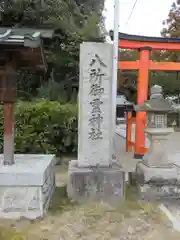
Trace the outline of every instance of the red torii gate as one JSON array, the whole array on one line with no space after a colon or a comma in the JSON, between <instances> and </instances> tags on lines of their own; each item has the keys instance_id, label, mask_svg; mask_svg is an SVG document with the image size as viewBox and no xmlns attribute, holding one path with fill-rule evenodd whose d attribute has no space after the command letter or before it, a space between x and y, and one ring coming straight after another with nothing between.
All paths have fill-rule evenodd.
<instances>
[{"instance_id":1,"label":"red torii gate","mask_svg":"<svg viewBox=\"0 0 180 240\"><path fill-rule=\"evenodd\" d=\"M180 51L180 38L172 38L150 37L132 35L121 33L119 33L119 40L118 47L124 49L128 49L139 50L139 60L135 61L119 61L118 66L118 70L138 70L137 93L137 104L141 104L147 99L148 95L148 76L149 70L171 71L175 71L180 70L180 62L154 62L150 60L151 51L154 50ZM140 158L144 155L145 149L145 136L143 130L145 126L146 118L146 113L141 112L137 112L136 117L135 143L134 156L136 158ZM111 40L113 40L113 35L114 35L113 31L110 31ZM131 137L129 133L126 137L129 138Z\"/></svg>"}]
</instances>

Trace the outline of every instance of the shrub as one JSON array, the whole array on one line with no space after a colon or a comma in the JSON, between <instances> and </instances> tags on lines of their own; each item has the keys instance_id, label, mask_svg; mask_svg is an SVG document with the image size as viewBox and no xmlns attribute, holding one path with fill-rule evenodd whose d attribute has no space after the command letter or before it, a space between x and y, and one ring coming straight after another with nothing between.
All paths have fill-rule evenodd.
<instances>
[{"instance_id":1,"label":"shrub","mask_svg":"<svg viewBox=\"0 0 180 240\"><path fill-rule=\"evenodd\" d=\"M52 153L58 156L62 154L70 153L76 153L77 149L77 106L74 104L65 104L61 105L59 102L46 100L37 100L39 101L27 102L18 102L15 107L15 153ZM1 153L3 146L3 136L2 138L3 126L1 121L0 125L0 129ZM2 117L2 109L0 113Z\"/></svg>"}]
</instances>

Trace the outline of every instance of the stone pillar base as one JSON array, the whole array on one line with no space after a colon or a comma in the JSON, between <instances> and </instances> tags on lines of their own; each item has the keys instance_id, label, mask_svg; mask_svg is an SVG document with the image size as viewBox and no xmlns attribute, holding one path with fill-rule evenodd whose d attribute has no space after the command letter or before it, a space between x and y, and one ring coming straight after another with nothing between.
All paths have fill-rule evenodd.
<instances>
[{"instance_id":1,"label":"stone pillar base","mask_svg":"<svg viewBox=\"0 0 180 240\"><path fill-rule=\"evenodd\" d=\"M115 201L119 202L124 199L124 173L121 167L115 163L110 167L79 167L76 160L72 160L69 164L68 175L68 182L67 189L68 197L76 201L83 202L97 200L104 200L110 202Z\"/></svg>"},{"instance_id":2,"label":"stone pillar base","mask_svg":"<svg viewBox=\"0 0 180 240\"><path fill-rule=\"evenodd\" d=\"M139 186L139 190L140 198L145 200L149 200L164 199L180 198L180 168L175 165L170 165L166 167L150 167L146 165L143 163L138 163L136 168L136 172L137 182Z\"/></svg>"}]
</instances>

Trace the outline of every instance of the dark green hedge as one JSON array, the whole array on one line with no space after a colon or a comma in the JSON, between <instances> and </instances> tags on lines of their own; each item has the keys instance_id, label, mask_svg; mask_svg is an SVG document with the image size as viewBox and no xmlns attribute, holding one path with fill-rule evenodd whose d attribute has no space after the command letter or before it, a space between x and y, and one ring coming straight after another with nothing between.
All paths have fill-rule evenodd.
<instances>
[{"instance_id":1,"label":"dark green hedge","mask_svg":"<svg viewBox=\"0 0 180 240\"><path fill-rule=\"evenodd\" d=\"M62 154L69 154L76 153L77 149L77 106L74 104L60 104L59 102L46 100L40 100L32 102L18 102L15 107L15 153L52 153L58 156ZM0 123L0 151L3 152L3 125L1 120ZM0 114L2 120L2 108Z\"/></svg>"}]
</instances>

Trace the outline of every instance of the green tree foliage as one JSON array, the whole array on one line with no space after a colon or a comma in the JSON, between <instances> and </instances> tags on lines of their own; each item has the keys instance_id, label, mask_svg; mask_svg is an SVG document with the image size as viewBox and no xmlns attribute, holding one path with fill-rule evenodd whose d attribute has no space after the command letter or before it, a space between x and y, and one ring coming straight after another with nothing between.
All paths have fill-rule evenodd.
<instances>
[{"instance_id":1,"label":"green tree foliage","mask_svg":"<svg viewBox=\"0 0 180 240\"><path fill-rule=\"evenodd\" d=\"M135 101L136 97L137 71L133 71L131 70L129 71L125 70L121 70L118 74L118 80L117 93L120 94L124 94L129 101ZM138 55L139 55L137 51L129 50L125 50L123 49L119 51L119 56L122 62L123 61L134 61L138 59Z\"/></svg>"},{"instance_id":2,"label":"green tree foliage","mask_svg":"<svg viewBox=\"0 0 180 240\"><path fill-rule=\"evenodd\" d=\"M164 26L164 27L162 30L161 35L164 37L171 37L176 38L180 37L180 2L179 0L175 0L177 1L173 3L169 12L168 18L163 22ZM164 57L166 57L170 60L175 62L179 62L180 60L180 52L168 51L164 53ZM177 80L179 76L179 72L177 72L176 76Z\"/></svg>"},{"instance_id":3,"label":"green tree foliage","mask_svg":"<svg viewBox=\"0 0 180 240\"><path fill-rule=\"evenodd\" d=\"M175 73L171 73L160 71L156 72L152 71L154 72L150 72L149 77L149 88L153 85L155 84L160 85L163 87L163 91L165 96L174 96L179 97L180 93L180 81L176 79L176 75Z\"/></svg>"},{"instance_id":4,"label":"green tree foliage","mask_svg":"<svg viewBox=\"0 0 180 240\"><path fill-rule=\"evenodd\" d=\"M180 10L180 0L176 0L172 5L167 19L163 22L164 26L164 27L161 33L162 33L162 36L167 37L179 37L180 35L180 14L179 16Z\"/></svg>"},{"instance_id":5,"label":"green tree foliage","mask_svg":"<svg viewBox=\"0 0 180 240\"><path fill-rule=\"evenodd\" d=\"M48 73L44 76L31 72L20 72L18 85L20 90L19 93L20 97L26 98L27 96L36 95L39 87L49 88L47 82L50 84L55 81L59 84L59 89L63 92L67 92L67 102L71 96L72 88L78 89L79 54L79 47L81 42L86 41L104 41L104 20L102 15L102 11L104 6L104 0L46 0L9 0L3 9L4 10L1 15L1 19L0 26L9 27L20 27L43 28L49 28L58 29L57 32L58 38L52 43L46 46L46 53L48 64ZM26 95L22 93L26 91Z\"/></svg>"},{"instance_id":6,"label":"green tree foliage","mask_svg":"<svg viewBox=\"0 0 180 240\"><path fill-rule=\"evenodd\" d=\"M168 37L179 38L180 36L180 0L176 0L172 5L167 19L163 22L164 26L164 27L162 30L161 35L164 37ZM176 72L172 74L168 74L169 81L168 81L164 80L168 78L166 73L162 78L163 81L163 78L165 83L166 81L166 87L165 87L167 95L178 95L179 97L180 84L179 71L176 71ZM165 51L167 52L163 52L162 57L165 59L169 61L175 62L179 62L180 60L180 52L175 51Z\"/></svg>"}]
</instances>

